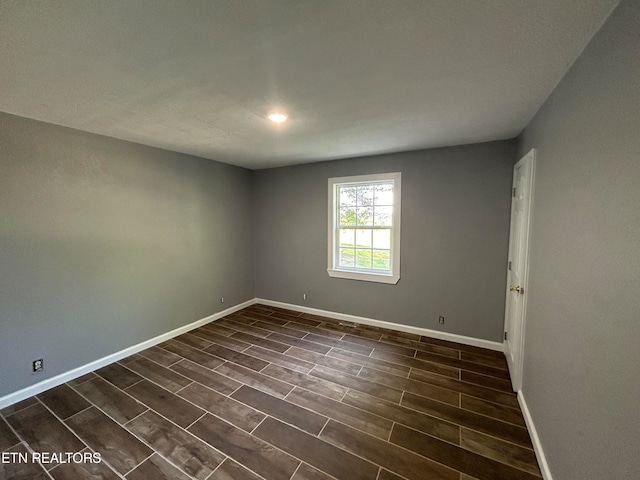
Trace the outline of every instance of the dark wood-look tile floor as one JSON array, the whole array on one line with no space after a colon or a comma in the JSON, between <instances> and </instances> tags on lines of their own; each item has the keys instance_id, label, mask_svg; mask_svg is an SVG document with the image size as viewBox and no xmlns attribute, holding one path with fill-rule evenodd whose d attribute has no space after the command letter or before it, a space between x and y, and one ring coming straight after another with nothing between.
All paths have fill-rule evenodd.
<instances>
[{"instance_id":1,"label":"dark wood-look tile floor","mask_svg":"<svg viewBox=\"0 0 640 480\"><path fill-rule=\"evenodd\" d=\"M426 479L463 480L541 479L541 475L517 399L510 389L507 364L501 353L402 332L361 325L354 328L327 318L260 305L252 306L0 411L0 450L4 459L28 452L76 452L101 455L102 463L28 462L0 462L0 479L67 479L324 480L403 480Z\"/></svg>"}]
</instances>

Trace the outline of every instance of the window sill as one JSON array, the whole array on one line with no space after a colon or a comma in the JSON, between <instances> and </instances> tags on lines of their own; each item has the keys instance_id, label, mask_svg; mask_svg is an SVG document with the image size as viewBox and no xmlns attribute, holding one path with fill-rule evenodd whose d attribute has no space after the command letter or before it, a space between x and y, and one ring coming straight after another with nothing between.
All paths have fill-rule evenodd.
<instances>
[{"instance_id":1,"label":"window sill","mask_svg":"<svg viewBox=\"0 0 640 480\"><path fill-rule=\"evenodd\" d=\"M400 278L400 275L387 275L371 273L363 273L345 270L327 269L327 271L330 277L356 280L389 284L397 284Z\"/></svg>"}]
</instances>

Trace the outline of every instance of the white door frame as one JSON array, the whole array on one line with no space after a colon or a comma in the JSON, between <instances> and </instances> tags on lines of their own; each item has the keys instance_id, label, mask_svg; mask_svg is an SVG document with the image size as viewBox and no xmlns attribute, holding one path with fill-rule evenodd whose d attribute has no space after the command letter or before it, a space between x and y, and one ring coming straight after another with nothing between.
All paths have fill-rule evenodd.
<instances>
[{"instance_id":1,"label":"white door frame","mask_svg":"<svg viewBox=\"0 0 640 480\"><path fill-rule=\"evenodd\" d=\"M512 185L511 227L510 231L505 310L505 321L504 328L505 334L504 345L510 373L513 390L517 392L521 389L522 385L526 317L527 309L529 266L529 243L534 179L536 150L532 149L514 165L514 181ZM512 285L511 263L516 241L517 236L520 240L521 263L520 265L522 274L518 285ZM524 205L522 221L521 225L515 225L515 220L516 195L524 195ZM524 168L524 187L522 192L515 192L515 186L516 174L520 168ZM515 228L521 228L520 235L514 235ZM521 304L518 308L514 308L519 300ZM520 293L520 289L524 289L524 294Z\"/></svg>"}]
</instances>

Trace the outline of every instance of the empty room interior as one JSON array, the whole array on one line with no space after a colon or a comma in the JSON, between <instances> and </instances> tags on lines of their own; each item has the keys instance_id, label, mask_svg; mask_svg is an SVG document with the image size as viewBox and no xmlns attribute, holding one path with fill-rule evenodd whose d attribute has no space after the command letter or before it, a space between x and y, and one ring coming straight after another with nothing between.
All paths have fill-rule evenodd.
<instances>
[{"instance_id":1,"label":"empty room interior","mask_svg":"<svg viewBox=\"0 0 640 480\"><path fill-rule=\"evenodd\" d=\"M262 0L14 1L0 1L0 479L357 480L640 479L640 29L638 0Z\"/></svg>"}]
</instances>

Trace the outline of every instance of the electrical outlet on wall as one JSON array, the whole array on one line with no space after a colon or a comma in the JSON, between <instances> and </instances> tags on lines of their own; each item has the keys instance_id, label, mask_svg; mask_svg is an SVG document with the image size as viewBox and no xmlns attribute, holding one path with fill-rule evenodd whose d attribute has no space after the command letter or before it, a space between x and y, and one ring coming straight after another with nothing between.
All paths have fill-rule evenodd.
<instances>
[{"instance_id":1,"label":"electrical outlet on wall","mask_svg":"<svg viewBox=\"0 0 640 480\"><path fill-rule=\"evenodd\" d=\"M305 293L303 293L303 300L305 300L306 302L307 298L307 294Z\"/></svg>"},{"instance_id":2,"label":"electrical outlet on wall","mask_svg":"<svg viewBox=\"0 0 640 480\"><path fill-rule=\"evenodd\" d=\"M223 295L220 299L220 303L222 303L223 305L224 301L224 298Z\"/></svg>"},{"instance_id":3,"label":"electrical outlet on wall","mask_svg":"<svg viewBox=\"0 0 640 480\"><path fill-rule=\"evenodd\" d=\"M445 317L443 316L439 316L439 324L444 324L445 322Z\"/></svg>"},{"instance_id":4,"label":"electrical outlet on wall","mask_svg":"<svg viewBox=\"0 0 640 480\"><path fill-rule=\"evenodd\" d=\"M38 372L43 370L43 359L37 359L32 362L32 371L34 372Z\"/></svg>"}]
</instances>

